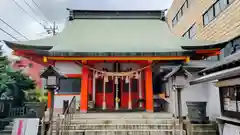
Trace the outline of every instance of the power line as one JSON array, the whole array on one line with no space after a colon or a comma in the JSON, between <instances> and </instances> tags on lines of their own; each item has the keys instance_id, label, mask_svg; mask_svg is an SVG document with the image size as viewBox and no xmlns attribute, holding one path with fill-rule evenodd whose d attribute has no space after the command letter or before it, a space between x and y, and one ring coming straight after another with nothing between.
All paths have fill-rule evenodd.
<instances>
[{"instance_id":1,"label":"power line","mask_svg":"<svg viewBox=\"0 0 240 135\"><path fill-rule=\"evenodd\" d=\"M25 13L30 17L40 24L41 26L46 27L44 25L32 16L23 8L14 0L12 0L14 3L16 5Z\"/></svg>"},{"instance_id":2,"label":"power line","mask_svg":"<svg viewBox=\"0 0 240 135\"><path fill-rule=\"evenodd\" d=\"M35 1L36 0L31 0L39 10L41 13L47 20L47 21L51 22L49 20L44 13L40 7Z\"/></svg>"},{"instance_id":3,"label":"power line","mask_svg":"<svg viewBox=\"0 0 240 135\"><path fill-rule=\"evenodd\" d=\"M34 14L40 18L41 18L38 14L31 6L26 0L24 0L24 2L31 10ZM46 25L47 23L44 19L40 19L45 22Z\"/></svg>"},{"instance_id":4,"label":"power line","mask_svg":"<svg viewBox=\"0 0 240 135\"><path fill-rule=\"evenodd\" d=\"M0 18L0 21L7 25L9 27L21 36L27 40L30 40L28 38L19 32L10 25Z\"/></svg>"},{"instance_id":5,"label":"power line","mask_svg":"<svg viewBox=\"0 0 240 135\"><path fill-rule=\"evenodd\" d=\"M9 36L18 41L20 41L18 39L3 29L1 27L0 30Z\"/></svg>"}]
</instances>

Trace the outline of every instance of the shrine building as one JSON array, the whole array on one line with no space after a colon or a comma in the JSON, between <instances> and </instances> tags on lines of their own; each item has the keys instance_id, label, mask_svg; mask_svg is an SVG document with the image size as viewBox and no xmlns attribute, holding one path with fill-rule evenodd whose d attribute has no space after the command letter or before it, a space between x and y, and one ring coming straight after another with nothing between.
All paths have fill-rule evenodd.
<instances>
[{"instance_id":1,"label":"shrine building","mask_svg":"<svg viewBox=\"0 0 240 135\"><path fill-rule=\"evenodd\" d=\"M69 78L60 81L60 87L55 96L54 108L63 108L63 100L71 100L72 96L76 96L79 102L81 112L87 112L91 110L103 111L132 110L141 110L149 112L154 112L154 93L162 94L161 98L166 97L164 88L155 88L162 90L155 92L153 85L160 82L154 80L153 75L160 71L155 67L160 67L169 63L176 65L187 63L196 60L202 60L210 56L214 56L219 55L221 49L226 45L227 41L216 42L192 40L174 35L170 30L168 25L165 20L164 11L112 11L76 10L69 10L70 15L65 27L62 32L54 36L43 39L19 42L5 41L6 45L14 50L14 54L25 57L45 66L53 65ZM49 95L49 107L51 99Z\"/></svg>"}]
</instances>

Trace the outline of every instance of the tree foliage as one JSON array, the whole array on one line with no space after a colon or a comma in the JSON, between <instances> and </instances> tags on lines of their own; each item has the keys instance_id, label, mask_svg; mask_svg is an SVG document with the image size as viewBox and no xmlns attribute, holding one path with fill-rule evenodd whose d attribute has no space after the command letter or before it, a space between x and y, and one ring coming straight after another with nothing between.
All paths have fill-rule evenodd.
<instances>
[{"instance_id":1,"label":"tree foliage","mask_svg":"<svg viewBox=\"0 0 240 135\"><path fill-rule=\"evenodd\" d=\"M3 99L13 99L17 101L19 105L23 105L22 104L25 99L25 96L24 91L32 89L35 89L36 83L27 76L22 74L21 71L11 71L9 67L9 63L6 57L0 57L0 98Z\"/></svg>"}]
</instances>

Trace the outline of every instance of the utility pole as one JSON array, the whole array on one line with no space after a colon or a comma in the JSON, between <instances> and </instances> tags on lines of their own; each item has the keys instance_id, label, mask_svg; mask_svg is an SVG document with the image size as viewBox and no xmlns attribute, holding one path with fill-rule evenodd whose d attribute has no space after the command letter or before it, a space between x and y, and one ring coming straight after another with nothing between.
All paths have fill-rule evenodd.
<instances>
[{"instance_id":1,"label":"utility pole","mask_svg":"<svg viewBox=\"0 0 240 135\"><path fill-rule=\"evenodd\" d=\"M44 28L48 34L52 34L53 36L57 35L58 26L56 24L54 20L53 25L53 26L48 27L44 27Z\"/></svg>"}]
</instances>

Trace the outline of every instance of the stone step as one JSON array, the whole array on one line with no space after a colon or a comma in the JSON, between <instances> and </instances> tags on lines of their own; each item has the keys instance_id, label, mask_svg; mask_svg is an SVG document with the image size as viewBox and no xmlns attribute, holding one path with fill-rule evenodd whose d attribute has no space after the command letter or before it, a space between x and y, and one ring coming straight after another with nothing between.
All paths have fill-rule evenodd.
<instances>
[{"instance_id":1,"label":"stone step","mask_svg":"<svg viewBox=\"0 0 240 135\"><path fill-rule=\"evenodd\" d=\"M192 124L192 130L198 130L196 131L201 130L217 130L217 128L215 124Z\"/></svg>"},{"instance_id":2,"label":"stone step","mask_svg":"<svg viewBox=\"0 0 240 135\"><path fill-rule=\"evenodd\" d=\"M71 122L73 124L172 124L174 123L174 119L72 119ZM175 123L178 123L178 120L175 120Z\"/></svg>"},{"instance_id":3,"label":"stone step","mask_svg":"<svg viewBox=\"0 0 240 135\"><path fill-rule=\"evenodd\" d=\"M134 113L135 112L131 113L84 113L86 114L82 113L77 113L73 115L74 120L75 118L80 119L130 119L128 118L133 119L140 119L138 118L143 119L141 118L146 119L168 119L172 118L172 114L170 113L152 113L140 112Z\"/></svg>"},{"instance_id":4,"label":"stone step","mask_svg":"<svg viewBox=\"0 0 240 135\"><path fill-rule=\"evenodd\" d=\"M0 131L0 135L11 135L12 134L12 130L5 129Z\"/></svg>"},{"instance_id":5,"label":"stone step","mask_svg":"<svg viewBox=\"0 0 240 135\"><path fill-rule=\"evenodd\" d=\"M13 125L7 125L7 127L6 125L4 129L7 130L12 130L13 129Z\"/></svg>"},{"instance_id":6,"label":"stone step","mask_svg":"<svg viewBox=\"0 0 240 135\"><path fill-rule=\"evenodd\" d=\"M63 131L63 134L74 135L182 135L186 135L186 133L183 129L182 134L180 130L176 130L175 132L172 130L69 130L64 133ZM53 135L56 135L56 132L54 132Z\"/></svg>"},{"instance_id":7,"label":"stone step","mask_svg":"<svg viewBox=\"0 0 240 135\"><path fill-rule=\"evenodd\" d=\"M218 135L216 130L203 130L205 131L197 130L199 131L195 130L193 132L192 130L192 135Z\"/></svg>"},{"instance_id":8,"label":"stone step","mask_svg":"<svg viewBox=\"0 0 240 135\"><path fill-rule=\"evenodd\" d=\"M118 130L116 129L123 130L155 130L160 129L158 130L168 129L172 129L174 128L172 124L76 124L70 124L72 125L67 125L67 127L61 126L61 129L68 128L66 129L73 130ZM180 129L180 127L178 123L175 127L175 129ZM55 126L54 124L53 129L56 129L56 125Z\"/></svg>"}]
</instances>

